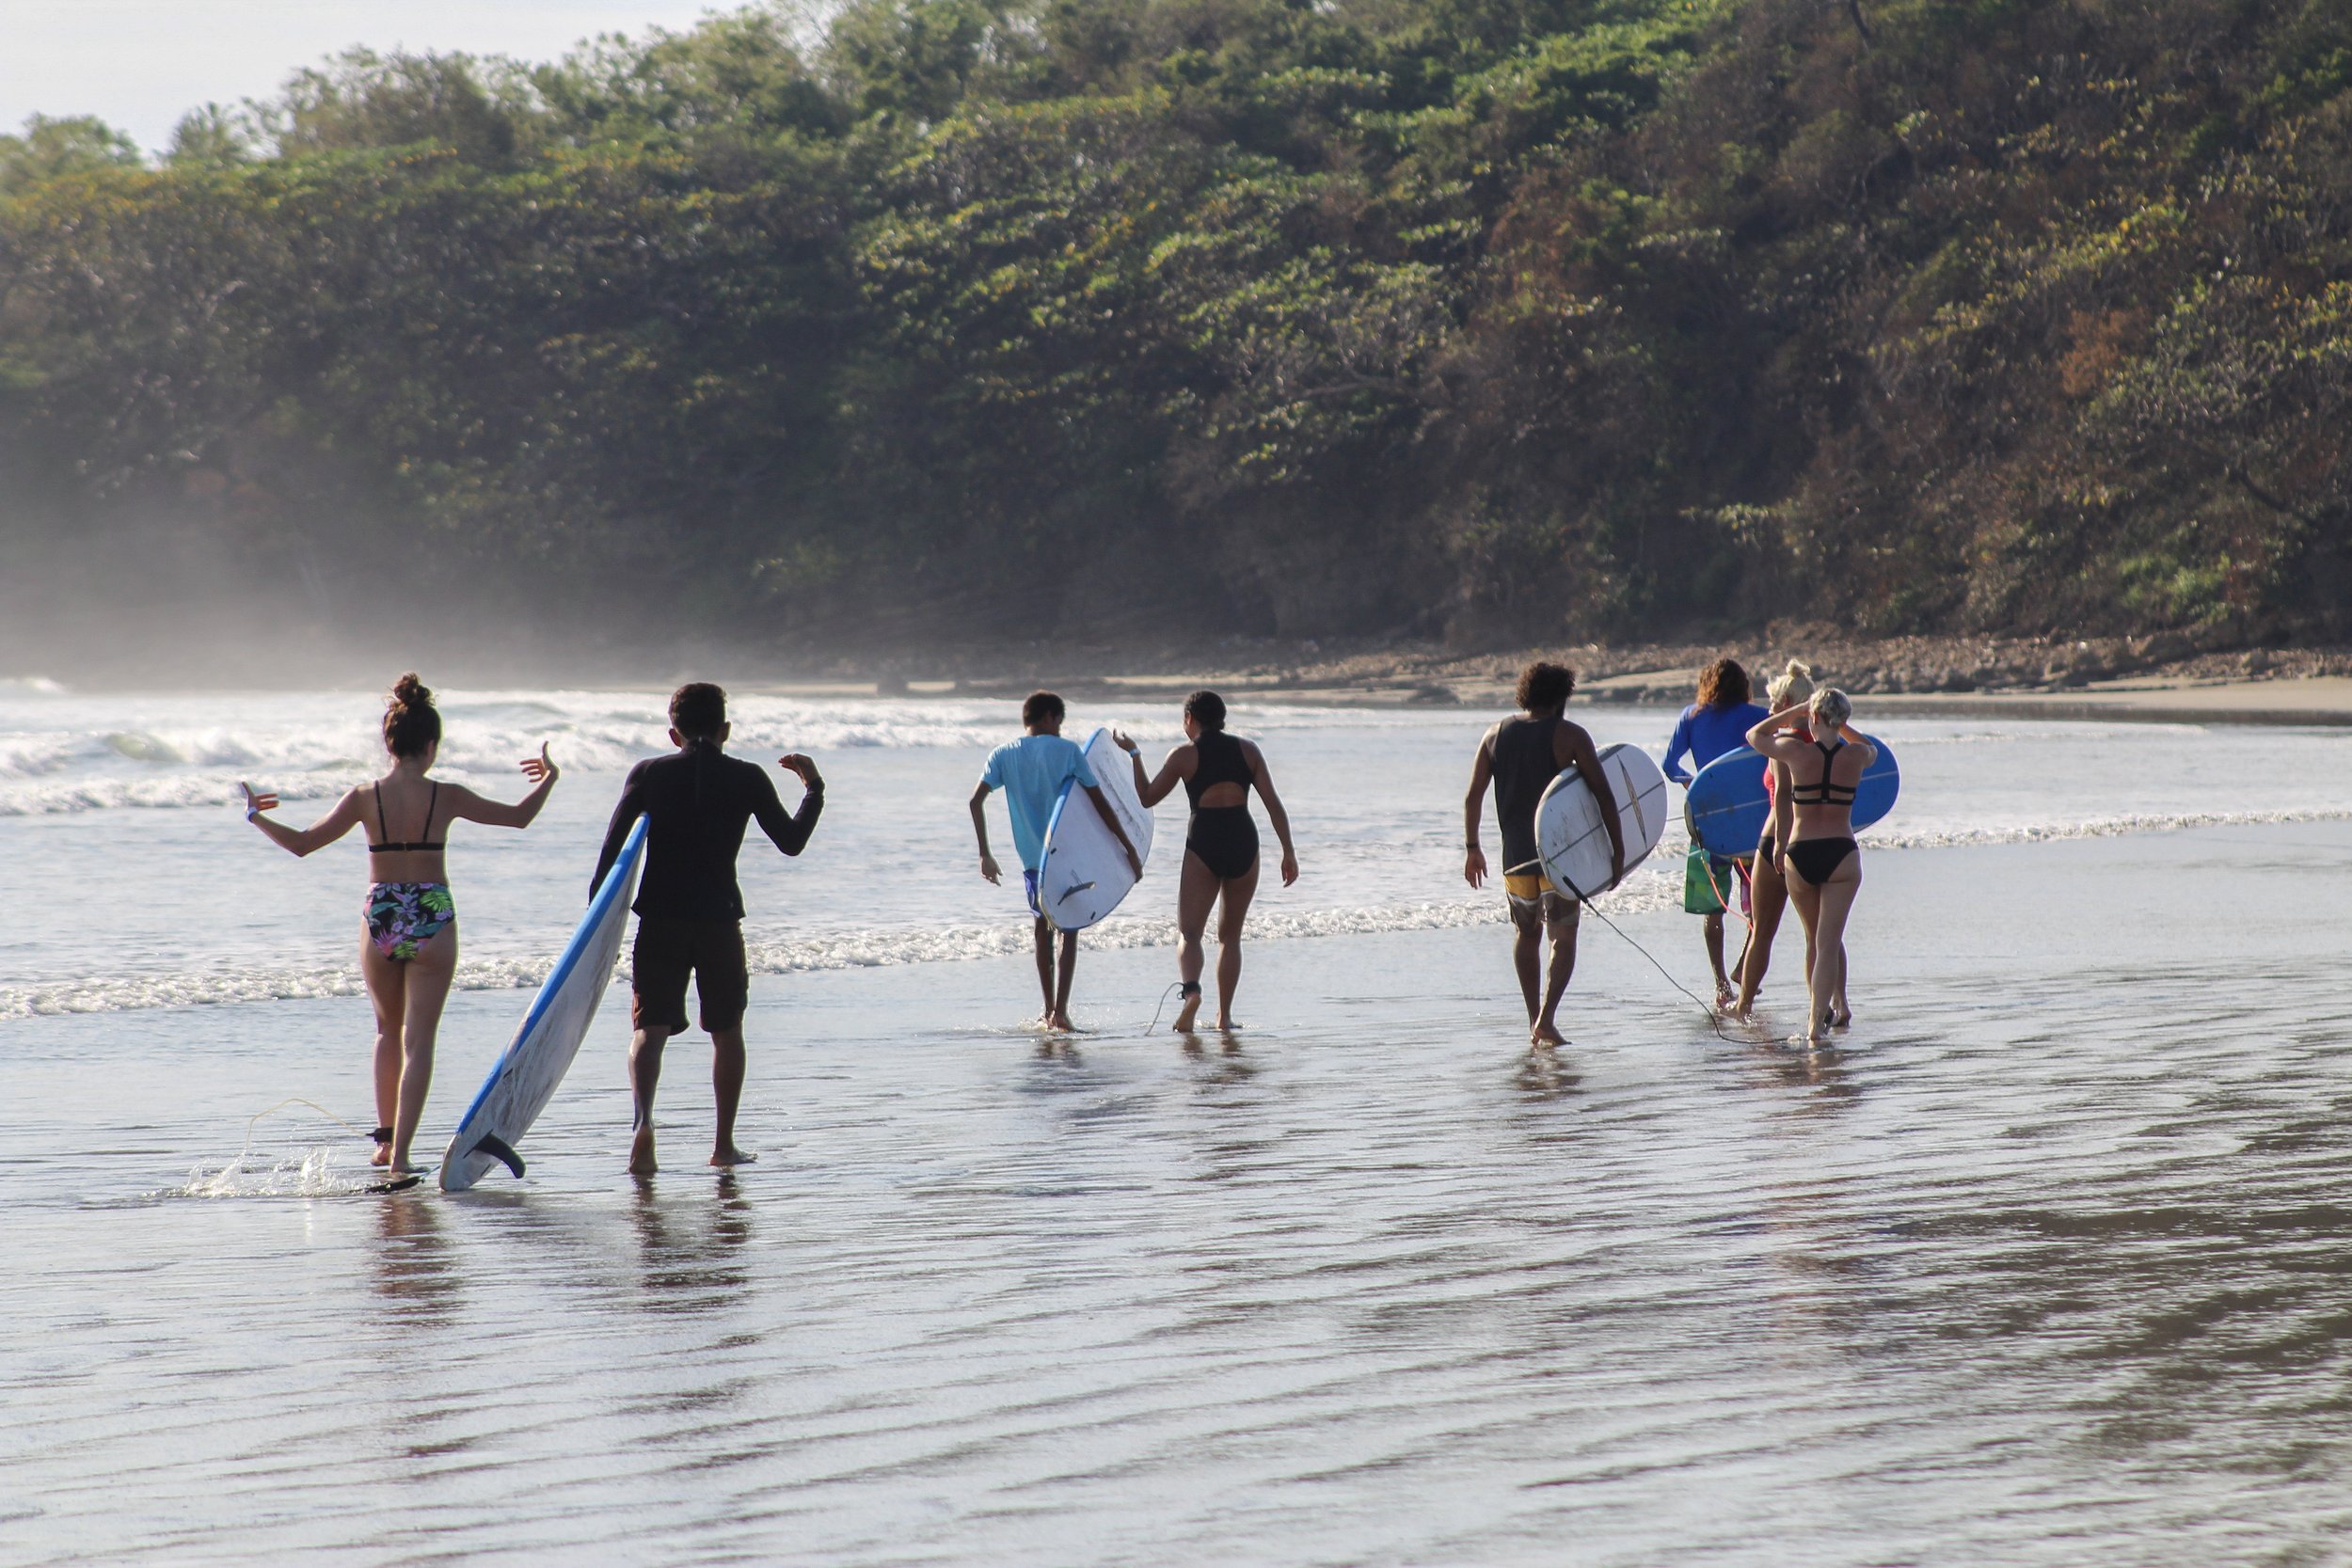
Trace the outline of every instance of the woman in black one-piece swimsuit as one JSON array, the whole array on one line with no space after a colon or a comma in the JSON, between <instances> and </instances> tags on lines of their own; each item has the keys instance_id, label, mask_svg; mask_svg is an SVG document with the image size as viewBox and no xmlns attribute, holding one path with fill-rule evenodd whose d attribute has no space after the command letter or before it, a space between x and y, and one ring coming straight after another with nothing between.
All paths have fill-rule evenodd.
<instances>
[{"instance_id":1,"label":"woman in black one-piece swimsuit","mask_svg":"<svg viewBox=\"0 0 2352 1568\"><path fill-rule=\"evenodd\" d=\"M1282 847L1281 876L1286 887L1296 880L1298 870L1287 816L1258 746L1225 733L1225 704L1216 692L1200 689L1185 699L1183 721L1189 742L1171 751L1155 778L1146 779L1137 746L1123 735L1113 737L1132 756L1138 796L1148 810L1183 784L1191 803L1179 899L1182 1005L1174 1025L1178 1032L1190 1033L1202 1001L1203 935L1211 910L1221 896L1218 1029L1232 1029L1232 1005L1241 968L1240 938L1259 878L1258 834L1247 802L1253 786L1264 801L1269 820Z\"/></svg>"}]
</instances>

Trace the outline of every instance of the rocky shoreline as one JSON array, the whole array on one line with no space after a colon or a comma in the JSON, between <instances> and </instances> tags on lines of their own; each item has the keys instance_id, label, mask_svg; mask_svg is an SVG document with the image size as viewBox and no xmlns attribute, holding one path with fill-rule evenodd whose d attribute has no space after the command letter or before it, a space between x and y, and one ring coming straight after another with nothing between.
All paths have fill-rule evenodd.
<instances>
[{"instance_id":1,"label":"rocky shoreline","mask_svg":"<svg viewBox=\"0 0 2352 1568\"><path fill-rule=\"evenodd\" d=\"M1794 657L1810 665L1819 680L1862 696L2061 695L2097 689L2188 688L2217 683L2352 675L2352 646L2251 648L2175 632L2102 639L1914 637L1872 641L1823 626L1775 626L1763 635L1705 643L1591 644L1466 653L1457 648L1393 642L1331 649L1311 642L1224 644L1150 655L1106 647L1042 659L1032 650L979 652L837 673L850 682L871 678L882 694L1015 695L1042 684L1074 694L1161 696L1205 685L1257 697L1404 704L1491 704L1507 699L1520 667L1538 657L1565 662L1578 671L1580 703L1687 703L1701 667L1727 654L1747 667L1757 685Z\"/></svg>"}]
</instances>

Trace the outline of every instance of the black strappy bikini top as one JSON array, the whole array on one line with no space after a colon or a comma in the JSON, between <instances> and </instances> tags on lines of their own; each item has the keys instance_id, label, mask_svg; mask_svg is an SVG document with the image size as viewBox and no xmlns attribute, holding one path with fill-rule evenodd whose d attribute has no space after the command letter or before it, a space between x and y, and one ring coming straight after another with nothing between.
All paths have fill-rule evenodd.
<instances>
[{"instance_id":1,"label":"black strappy bikini top","mask_svg":"<svg viewBox=\"0 0 2352 1568\"><path fill-rule=\"evenodd\" d=\"M371 843L369 847L371 853L416 852L439 852L445 850L445 841L393 842ZM434 782L429 799L427 819L424 831L430 832L437 803L437 782ZM389 825L384 811L379 784L373 786L380 825L389 834Z\"/></svg>"},{"instance_id":2,"label":"black strappy bikini top","mask_svg":"<svg viewBox=\"0 0 2352 1568\"><path fill-rule=\"evenodd\" d=\"M1792 784L1790 798L1792 803L1806 805L1853 805L1858 785L1843 785L1833 783L1831 776L1834 757L1849 744L1841 739L1834 745L1826 745L1817 740L1812 743L1824 758L1822 778L1816 784Z\"/></svg>"}]
</instances>

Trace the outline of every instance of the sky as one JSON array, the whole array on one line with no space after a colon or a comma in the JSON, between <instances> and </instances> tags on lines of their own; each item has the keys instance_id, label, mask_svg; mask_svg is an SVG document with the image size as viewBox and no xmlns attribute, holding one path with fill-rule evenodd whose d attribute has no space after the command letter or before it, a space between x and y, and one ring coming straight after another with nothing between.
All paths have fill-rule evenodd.
<instances>
[{"instance_id":1,"label":"sky","mask_svg":"<svg viewBox=\"0 0 2352 1568\"><path fill-rule=\"evenodd\" d=\"M165 148L181 115L201 104L271 96L292 71L352 45L550 59L589 35L691 26L704 13L739 8L711 0L0 0L0 131L15 131L30 115L97 115L151 150Z\"/></svg>"}]
</instances>

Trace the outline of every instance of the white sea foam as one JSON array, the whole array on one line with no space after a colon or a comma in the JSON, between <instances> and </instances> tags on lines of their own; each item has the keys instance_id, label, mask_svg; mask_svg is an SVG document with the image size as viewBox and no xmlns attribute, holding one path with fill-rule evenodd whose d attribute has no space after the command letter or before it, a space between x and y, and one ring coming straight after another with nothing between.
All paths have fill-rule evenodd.
<instances>
[{"instance_id":1,"label":"white sea foam","mask_svg":"<svg viewBox=\"0 0 2352 1568\"><path fill-rule=\"evenodd\" d=\"M185 1185L157 1196L208 1198L258 1197L315 1197L346 1196L366 1192L386 1179L381 1169L361 1162L345 1162L332 1149L321 1146L272 1157L248 1150L220 1166L199 1164L192 1168Z\"/></svg>"},{"instance_id":2,"label":"white sea foam","mask_svg":"<svg viewBox=\"0 0 2352 1568\"><path fill-rule=\"evenodd\" d=\"M329 799L373 774L382 763L373 697L58 699L62 691L0 682L0 816L216 805L236 800L241 779L290 800ZM667 747L663 698L655 693L552 692L442 693L445 737L437 763L440 775L482 788L511 781L517 762L547 746L566 769L613 774ZM1017 731L1017 705L1007 700L800 699L751 695L731 701L732 748L747 755L874 750L949 749L983 752ZM1264 733L1349 726L1376 729L1413 722L1406 716L1352 709L1271 705L1235 708L1237 721ZM1115 718L1146 742L1170 745L1182 737L1170 705L1156 703L1083 708L1073 718L1086 724Z\"/></svg>"},{"instance_id":3,"label":"white sea foam","mask_svg":"<svg viewBox=\"0 0 2352 1568\"><path fill-rule=\"evenodd\" d=\"M365 987L356 966L244 966L226 963L183 973L103 975L0 986L0 1019L213 1006L363 995ZM747 958L755 974L777 974L1017 957L1029 951L1031 937L1025 919L982 923L825 927L764 934L756 922L748 929ZM1862 836L1866 852L1915 851L2163 832L2197 828L2352 820L2352 808L2264 812L2118 814L2088 821L1895 832L1874 828ZM1256 942L1460 927L1503 921L1504 902L1493 893L1484 896L1418 901L1381 901L1321 908L1261 907L1250 916L1248 939ZM1613 917L1680 907L1685 838L1671 831L1658 851L1597 907ZM459 964L455 989L473 991L518 990L539 986L552 967L550 955L468 958ZM1172 919L1119 914L1086 934L1092 947L1135 949L1175 945L1179 936Z\"/></svg>"}]
</instances>

